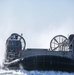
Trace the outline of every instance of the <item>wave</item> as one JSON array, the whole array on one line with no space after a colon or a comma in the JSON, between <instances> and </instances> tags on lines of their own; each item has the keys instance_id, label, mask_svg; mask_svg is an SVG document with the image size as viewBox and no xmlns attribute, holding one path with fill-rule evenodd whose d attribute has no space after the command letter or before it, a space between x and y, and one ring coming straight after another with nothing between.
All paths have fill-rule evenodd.
<instances>
[{"instance_id":1,"label":"wave","mask_svg":"<svg viewBox=\"0 0 74 75\"><path fill-rule=\"evenodd\" d=\"M74 73L63 72L57 71L32 71L20 70L6 70L0 69L0 75L74 75Z\"/></svg>"}]
</instances>

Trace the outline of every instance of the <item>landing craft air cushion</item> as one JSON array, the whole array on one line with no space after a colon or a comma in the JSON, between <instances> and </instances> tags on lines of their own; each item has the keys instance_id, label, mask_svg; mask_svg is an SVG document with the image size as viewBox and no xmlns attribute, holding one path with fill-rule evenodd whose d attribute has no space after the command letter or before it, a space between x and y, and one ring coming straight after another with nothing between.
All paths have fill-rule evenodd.
<instances>
[{"instance_id":1,"label":"landing craft air cushion","mask_svg":"<svg viewBox=\"0 0 74 75\"><path fill-rule=\"evenodd\" d=\"M54 37L53 38L50 42L50 48L48 49L43 49L39 48L41 49L35 48L25 48L26 46L26 42L24 38L23 39L22 35L18 35L17 33L14 33L7 39L6 44L6 55L4 63L4 67L10 69L18 69L22 68L19 66L21 65L23 69L28 70L50 70L61 71L74 72L74 34L71 34L67 39L66 37L62 35L58 35Z\"/></svg>"}]
</instances>

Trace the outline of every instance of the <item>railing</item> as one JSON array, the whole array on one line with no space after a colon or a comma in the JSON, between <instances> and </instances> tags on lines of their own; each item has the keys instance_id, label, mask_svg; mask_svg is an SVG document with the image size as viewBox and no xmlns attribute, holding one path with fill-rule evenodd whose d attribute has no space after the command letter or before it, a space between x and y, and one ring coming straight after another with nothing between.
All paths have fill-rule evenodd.
<instances>
[{"instance_id":1,"label":"railing","mask_svg":"<svg viewBox=\"0 0 74 75\"><path fill-rule=\"evenodd\" d=\"M34 49L30 49L32 50L25 50L21 51L21 55L20 53L21 58L24 58L34 56L38 56L45 55L56 56L65 57L72 58L72 51L48 51L47 49L43 50L45 49L38 49L40 50Z\"/></svg>"}]
</instances>

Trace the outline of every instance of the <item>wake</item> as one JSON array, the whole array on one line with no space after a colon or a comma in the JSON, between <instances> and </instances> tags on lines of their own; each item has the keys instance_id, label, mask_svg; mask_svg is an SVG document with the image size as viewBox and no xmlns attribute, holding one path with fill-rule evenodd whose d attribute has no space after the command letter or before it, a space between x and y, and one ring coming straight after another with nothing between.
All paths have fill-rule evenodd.
<instances>
[{"instance_id":1,"label":"wake","mask_svg":"<svg viewBox=\"0 0 74 75\"><path fill-rule=\"evenodd\" d=\"M74 73L61 72L60 71L56 72L58 71L32 71L20 70L6 70L0 69L0 75L74 75Z\"/></svg>"}]
</instances>

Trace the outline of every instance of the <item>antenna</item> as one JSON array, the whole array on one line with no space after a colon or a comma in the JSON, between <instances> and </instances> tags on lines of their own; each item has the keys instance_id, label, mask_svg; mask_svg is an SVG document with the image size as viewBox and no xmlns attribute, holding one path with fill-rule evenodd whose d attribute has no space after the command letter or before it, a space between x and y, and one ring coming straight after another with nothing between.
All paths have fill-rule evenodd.
<instances>
[{"instance_id":1,"label":"antenna","mask_svg":"<svg viewBox=\"0 0 74 75\"><path fill-rule=\"evenodd\" d=\"M23 36L23 33L21 33L21 36Z\"/></svg>"}]
</instances>

